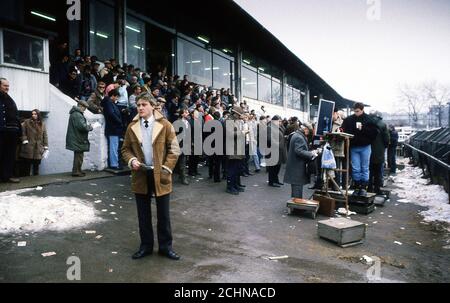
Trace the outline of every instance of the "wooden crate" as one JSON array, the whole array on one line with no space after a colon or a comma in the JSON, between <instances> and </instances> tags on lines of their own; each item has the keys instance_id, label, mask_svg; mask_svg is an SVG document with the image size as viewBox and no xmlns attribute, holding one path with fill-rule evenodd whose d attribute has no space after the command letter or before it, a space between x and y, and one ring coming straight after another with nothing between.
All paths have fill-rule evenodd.
<instances>
[{"instance_id":1,"label":"wooden crate","mask_svg":"<svg viewBox=\"0 0 450 303\"><path fill-rule=\"evenodd\" d=\"M336 204L336 203L335 199L325 196L317 194L313 194L313 199L319 202L320 206L318 212L320 214L325 215L323 216L333 217L335 216Z\"/></svg>"},{"instance_id":2,"label":"wooden crate","mask_svg":"<svg viewBox=\"0 0 450 303\"><path fill-rule=\"evenodd\" d=\"M366 197L349 195L349 204L364 204L366 205L373 204L376 194L372 193L368 193Z\"/></svg>"},{"instance_id":3,"label":"wooden crate","mask_svg":"<svg viewBox=\"0 0 450 303\"><path fill-rule=\"evenodd\" d=\"M366 233L366 225L363 223L348 219L344 218L336 218L318 222L318 235L322 238L333 242L342 247L347 247L363 243Z\"/></svg>"},{"instance_id":4,"label":"wooden crate","mask_svg":"<svg viewBox=\"0 0 450 303\"><path fill-rule=\"evenodd\" d=\"M312 219L315 219L316 217L317 212L319 208L319 202L317 201L301 199L293 199L287 201L288 214L291 215L295 213L297 211L309 212L311 215Z\"/></svg>"},{"instance_id":5,"label":"wooden crate","mask_svg":"<svg viewBox=\"0 0 450 303\"><path fill-rule=\"evenodd\" d=\"M375 204L373 203L371 204L349 204L349 207L350 211L357 212L355 213L359 214L367 215L371 213L375 210Z\"/></svg>"}]
</instances>

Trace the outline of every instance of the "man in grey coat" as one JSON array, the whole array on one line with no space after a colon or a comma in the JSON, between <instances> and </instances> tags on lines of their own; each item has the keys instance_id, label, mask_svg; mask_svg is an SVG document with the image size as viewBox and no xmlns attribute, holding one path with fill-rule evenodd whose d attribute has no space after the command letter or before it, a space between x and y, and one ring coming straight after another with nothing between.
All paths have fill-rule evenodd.
<instances>
[{"instance_id":1,"label":"man in grey coat","mask_svg":"<svg viewBox=\"0 0 450 303\"><path fill-rule=\"evenodd\" d=\"M306 126L302 125L301 128L290 134L288 141L288 152L286 169L284 179L284 183L291 184L292 192L292 198L303 198L303 186L308 183L306 172L306 166L307 162L311 161L318 156L318 151L308 151L308 145L306 137L308 134L309 130Z\"/></svg>"}]
</instances>

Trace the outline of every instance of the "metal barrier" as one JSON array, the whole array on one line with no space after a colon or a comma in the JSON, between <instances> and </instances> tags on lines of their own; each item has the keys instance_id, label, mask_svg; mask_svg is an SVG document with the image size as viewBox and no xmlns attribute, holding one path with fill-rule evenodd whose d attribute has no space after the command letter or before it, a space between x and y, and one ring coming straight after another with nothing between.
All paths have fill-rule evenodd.
<instances>
[{"instance_id":1,"label":"metal barrier","mask_svg":"<svg viewBox=\"0 0 450 303\"><path fill-rule=\"evenodd\" d=\"M433 183L443 185L445 189L449 194L449 200L450 198L450 128L441 128L429 131L419 131L409 138L408 142L405 142L404 146L405 150L405 156L411 158L414 164L422 168L426 176L430 178Z\"/></svg>"}]
</instances>

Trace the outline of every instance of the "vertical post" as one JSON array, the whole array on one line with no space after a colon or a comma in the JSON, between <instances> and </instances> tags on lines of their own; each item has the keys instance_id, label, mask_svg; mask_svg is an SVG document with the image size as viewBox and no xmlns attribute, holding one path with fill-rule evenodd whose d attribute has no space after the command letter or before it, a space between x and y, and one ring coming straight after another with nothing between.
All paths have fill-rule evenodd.
<instances>
[{"instance_id":1,"label":"vertical post","mask_svg":"<svg viewBox=\"0 0 450 303\"><path fill-rule=\"evenodd\" d=\"M236 48L235 64L234 73L235 85L235 89L234 94L238 101L239 102L241 102L242 96L242 68L241 70L242 64L242 50L239 44Z\"/></svg>"},{"instance_id":2,"label":"vertical post","mask_svg":"<svg viewBox=\"0 0 450 303\"><path fill-rule=\"evenodd\" d=\"M447 171L447 186L449 201L449 205L450 203L450 171L448 168Z\"/></svg>"},{"instance_id":3,"label":"vertical post","mask_svg":"<svg viewBox=\"0 0 450 303\"><path fill-rule=\"evenodd\" d=\"M347 136L345 139L346 147L346 195L345 197L347 214L349 212L348 193L349 182L350 160L350 140Z\"/></svg>"},{"instance_id":4,"label":"vertical post","mask_svg":"<svg viewBox=\"0 0 450 303\"><path fill-rule=\"evenodd\" d=\"M116 3L116 23L117 27L115 35L116 39L115 48L115 57L121 65L125 63L126 57L126 40L125 42L126 36L126 0L117 0Z\"/></svg>"}]
</instances>

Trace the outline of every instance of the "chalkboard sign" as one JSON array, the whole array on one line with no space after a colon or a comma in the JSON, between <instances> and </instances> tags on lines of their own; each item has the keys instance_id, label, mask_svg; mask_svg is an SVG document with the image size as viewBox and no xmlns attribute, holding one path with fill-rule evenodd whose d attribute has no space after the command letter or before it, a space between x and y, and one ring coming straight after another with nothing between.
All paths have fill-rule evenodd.
<instances>
[{"instance_id":1,"label":"chalkboard sign","mask_svg":"<svg viewBox=\"0 0 450 303\"><path fill-rule=\"evenodd\" d=\"M332 131L333 120L332 119L335 106L335 102L322 99L321 98L319 105L317 126L316 131L316 135L319 136L325 135L323 134Z\"/></svg>"}]
</instances>

